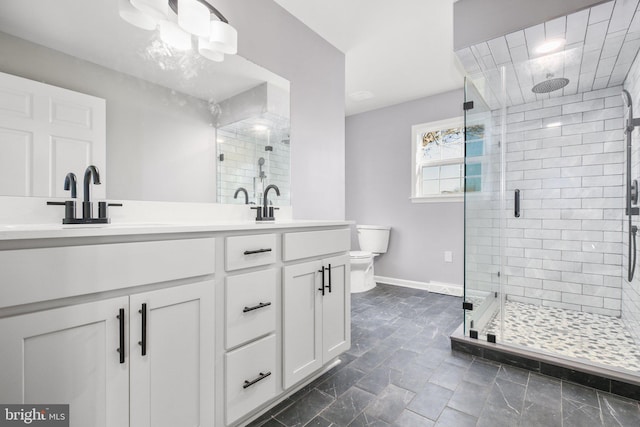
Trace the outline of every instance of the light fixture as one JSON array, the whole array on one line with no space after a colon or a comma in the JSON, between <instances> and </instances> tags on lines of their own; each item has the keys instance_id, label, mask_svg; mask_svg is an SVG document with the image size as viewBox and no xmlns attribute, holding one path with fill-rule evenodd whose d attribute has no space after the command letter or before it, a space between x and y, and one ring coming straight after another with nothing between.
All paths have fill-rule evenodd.
<instances>
[{"instance_id":1,"label":"light fixture","mask_svg":"<svg viewBox=\"0 0 640 427\"><path fill-rule=\"evenodd\" d=\"M349 94L349 97L353 100L358 102L370 99L374 97L374 95L372 92L364 90L360 90L362 91L356 91Z\"/></svg>"},{"instance_id":2,"label":"light fixture","mask_svg":"<svg viewBox=\"0 0 640 427\"><path fill-rule=\"evenodd\" d=\"M191 34L198 36L206 36L209 34L210 20L210 13L208 8L198 0L179 0L178 7L178 25L184 30Z\"/></svg>"},{"instance_id":3,"label":"light fixture","mask_svg":"<svg viewBox=\"0 0 640 427\"><path fill-rule=\"evenodd\" d=\"M552 52L564 46L567 40L561 38L555 39L547 40L535 48L535 52L541 54Z\"/></svg>"},{"instance_id":4,"label":"light fixture","mask_svg":"<svg viewBox=\"0 0 640 427\"><path fill-rule=\"evenodd\" d=\"M118 6L119 8L119 14L122 19L139 28L146 30L154 30L157 25L157 20L150 16L142 12L131 4L130 0L119 0Z\"/></svg>"},{"instance_id":5,"label":"light fixture","mask_svg":"<svg viewBox=\"0 0 640 427\"><path fill-rule=\"evenodd\" d=\"M548 128L558 127L562 125L562 122L558 121L556 122L549 123L545 126Z\"/></svg>"},{"instance_id":6,"label":"light fixture","mask_svg":"<svg viewBox=\"0 0 640 427\"><path fill-rule=\"evenodd\" d=\"M210 25L209 41L220 51L226 54L237 54L237 30L227 23L220 20L211 20Z\"/></svg>"},{"instance_id":7,"label":"light fixture","mask_svg":"<svg viewBox=\"0 0 640 427\"><path fill-rule=\"evenodd\" d=\"M192 36L198 37L198 51L200 55L210 60L219 62L224 60L224 54L237 54L237 31L219 11L205 0L119 0L119 13L124 20L137 27L148 30L159 28L160 38L166 44L176 49L185 50L192 48Z\"/></svg>"}]
</instances>

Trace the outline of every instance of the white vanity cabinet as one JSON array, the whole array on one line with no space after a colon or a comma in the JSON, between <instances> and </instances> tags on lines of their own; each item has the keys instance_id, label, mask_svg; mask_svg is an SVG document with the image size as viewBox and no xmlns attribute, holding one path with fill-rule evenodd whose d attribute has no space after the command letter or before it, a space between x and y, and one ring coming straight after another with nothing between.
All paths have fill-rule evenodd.
<instances>
[{"instance_id":1,"label":"white vanity cabinet","mask_svg":"<svg viewBox=\"0 0 640 427\"><path fill-rule=\"evenodd\" d=\"M2 342L0 349L0 401L6 403L70 404L70 426L116 427L129 425L129 364L120 364L119 359L119 320L117 316L121 308L128 317L128 297L110 299L0 319L0 335Z\"/></svg>"},{"instance_id":2,"label":"white vanity cabinet","mask_svg":"<svg viewBox=\"0 0 640 427\"><path fill-rule=\"evenodd\" d=\"M350 290L349 281L350 267L348 255L344 254L285 266L283 270L283 385L286 390L319 369L332 359L350 348ZM349 247L349 230L336 230L294 233L284 234L284 254L289 259L295 259L299 256L317 256L325 253L346 252ZM298 252L297 247L304 248Z\"/></svg>"},{"instance_id":3,"label":"white vanity cabinet","mask_svg":"<svg viewBox=\"0 0 640 427\"><path fill-rule=\"evenodd\" d=\"M87 240L61 241L56 248L48 245L12 250L0 249L0 269L5 286L0 291L0 361L0 401L8 403L70 404L70 426L124 427L170 427L181 425L209 427L214 425L214 290L215 238L196 238L152 241L110 242ZM51 261L39 268L25 269L39 259ZM106 269L101 254L110 254ZM20 288L35 291L22 295ZM23 306L14 304L27 301Z\"/></svg>"},{"instance_id":4,"label":"white vanity cabinet","mask_svg":"<svg viewBox=\"0 0 640 427\"><path fill-rule=\"evenodd\" d=\"M214 282L209 280L203 282L132 295L129 302L130 312L130 338L129 342L131 427L209 426L213 424L213 407L214 355L213 300Z\"/></svg>"},{"instance_id":5,"label":"white vanity cabinet","mask_svg":"<svg viewBox=\"0 0 640 427\"><path fill-rule=\"evenodd\" d=\"M226 237L225 268L228 274L225 278L224 291L225 326L224 330L225 402L225 425L231 425L255 409L277 396L280 391L280 369L277 360L277 324L281 307L278 287L280 278L279 269L274 265L278 260L278 233Z\"/></svg>"}]
</instances>

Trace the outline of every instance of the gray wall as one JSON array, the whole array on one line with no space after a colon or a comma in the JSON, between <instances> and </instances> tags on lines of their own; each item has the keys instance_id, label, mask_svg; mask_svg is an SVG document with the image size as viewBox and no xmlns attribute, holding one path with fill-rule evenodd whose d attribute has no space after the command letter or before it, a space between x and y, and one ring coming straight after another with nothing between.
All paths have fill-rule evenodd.
<instances>
[{"instance_id":1,"label":"gray wall","mask_svg":"<svg viewBox=\"0 0 640 427\"><path fill-rule=\"evenodd\" d=\"M238 31L240 55L288 79L291 84L291 189L294 217L298 219L343 219L345 214L345 100L345 55L323 39L271 0L217 0L215 5Z\"/></svg>"},{"instance_id":2,"label":"gray wall","mask_svg":"<svg viewBox=\"0 0 640 427\"><path fill-rule=\"evenodd\" d=\"M454 3L454 51L462 48L500 36L568 14L607 1L604 0L466 0L460 0Z\"/></svg>"},{"instance_id":3,"label":"gray wall","mask_svg":"<svg viewBox=\"0 0 640 427\"><path fill-rule=\"evenodd\" d=\"M457 90L381 109L350 116L346 120L346 154L347 174L346 178L347 218L361 224L373 224L388 225L392 227L388 252L376 260L375 275L421 282L433 281L463 285L463 202L435 203L413 203L409 200L411 189L411 125L462 116L463 90ZM453 263L444 263L444 251L453 251ZM358 248L355 233L351 248Z\"/></svg>"}]
</instances>

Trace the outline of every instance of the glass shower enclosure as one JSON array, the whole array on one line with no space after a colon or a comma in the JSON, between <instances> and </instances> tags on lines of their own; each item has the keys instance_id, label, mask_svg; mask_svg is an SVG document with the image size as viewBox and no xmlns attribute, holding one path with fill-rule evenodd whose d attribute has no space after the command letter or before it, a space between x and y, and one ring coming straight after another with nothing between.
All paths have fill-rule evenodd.
<instances>
[{"instance_id":1,"label":"glass shower enclosure","mask_svg":"<svg viewBox=\"0 0 640 427\"><path fill-rule=\"evenodd\" d=\"M632 180L640 177L640 137L636 128L629 129L632 105L640 112L640 59L636 59L640 43L640 14L637 1L605 3L456 52L468 73L465 84L465 244L464 335L501 345L640 376L640 279L628 275L635 262L632 231L640 221L636 210L627 210L627 174ZM560 40L560 47L548 53L535 47L551 40ZM627 90L631 100L624 101L621 91ZM631 150L627 154L627 133L631 141Z\"/></svg>"}]
</instances>

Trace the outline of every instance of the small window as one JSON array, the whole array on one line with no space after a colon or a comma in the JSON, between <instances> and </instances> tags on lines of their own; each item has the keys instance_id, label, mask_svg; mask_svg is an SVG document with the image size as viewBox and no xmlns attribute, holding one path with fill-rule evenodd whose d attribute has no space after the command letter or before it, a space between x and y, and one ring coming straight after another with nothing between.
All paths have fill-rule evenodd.
<instances>
[{"instance_id":1,"label":"small window","mask_svg":"<svg viewBox=\"0 0 640 427\"><path fill-rule=\"evenodd\" d=\"M464 143L465 139L463 119L461 117L453 119L416 125L412 126L412 167L413 171L412 188L412 201L416 202L443 201L462 201L464 189Z\"/></svg>"}]
</instances>

